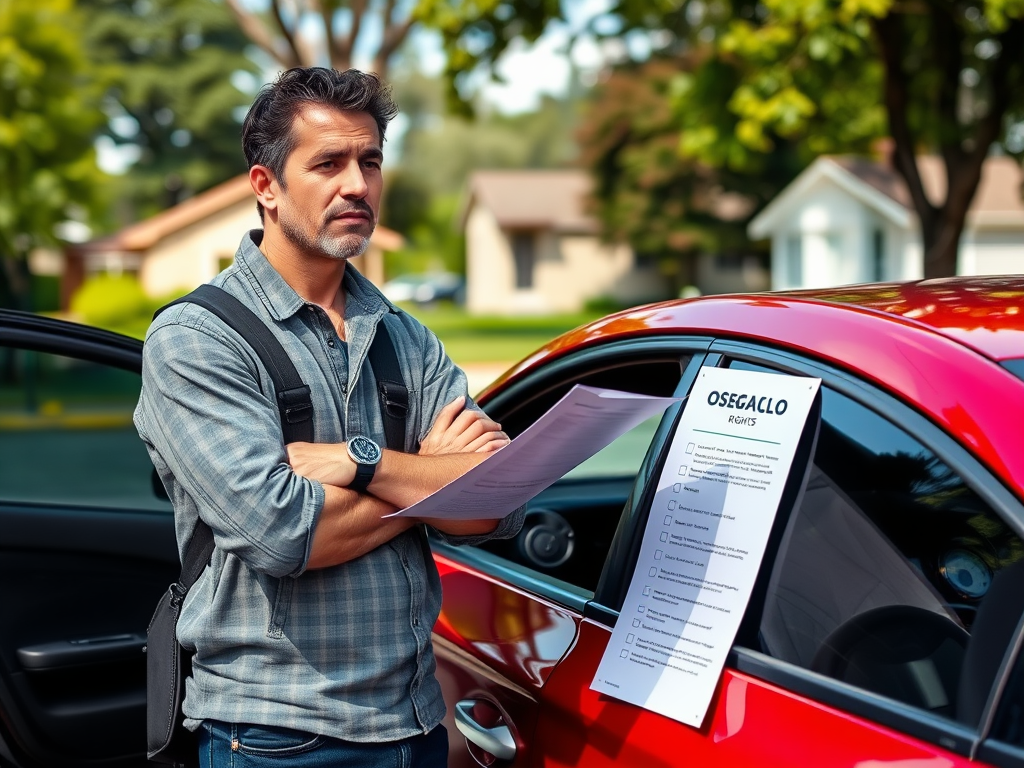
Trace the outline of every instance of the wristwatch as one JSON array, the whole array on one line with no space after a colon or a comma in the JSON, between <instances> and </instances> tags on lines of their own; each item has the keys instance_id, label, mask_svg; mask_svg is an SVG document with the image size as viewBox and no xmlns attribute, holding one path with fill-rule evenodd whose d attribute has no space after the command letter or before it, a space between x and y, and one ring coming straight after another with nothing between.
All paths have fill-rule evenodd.
<instances>
[{"instance_id":1,"label":"wristwatch","mask_svg":"<svg viewBox=\"0 0 1024 768\"><path fill-rule=\"evenodd\" d=\"M365 491L372 480L377 466L382 456L381 448L372 440L363 436L356 436L349 439L347 443L347 451L349 456L356 465L356 474L352 482L348 485L349 489L361 492Z\"/></svg>"}]
</instances>

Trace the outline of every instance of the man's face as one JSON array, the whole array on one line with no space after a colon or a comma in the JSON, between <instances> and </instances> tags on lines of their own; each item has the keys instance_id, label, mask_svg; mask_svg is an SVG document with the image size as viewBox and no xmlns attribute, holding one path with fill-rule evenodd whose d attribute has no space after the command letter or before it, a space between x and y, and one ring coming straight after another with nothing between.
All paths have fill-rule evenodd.
<instances>
[{"instance_id":1,"label":"man's face","mask_svg":"<svg viewBox=\"0 0 1024 768\"><path fill-rule=\"evenodd\" d=\"M300 110L291 124L295 145L285 164L277 210L278 223L284 236L309 255L344 260L361 255L366 249L376 224L382 190L382 152L376 123L369 113L339 110L321 105L308 105Z\"/></svg>"}]
</instances>

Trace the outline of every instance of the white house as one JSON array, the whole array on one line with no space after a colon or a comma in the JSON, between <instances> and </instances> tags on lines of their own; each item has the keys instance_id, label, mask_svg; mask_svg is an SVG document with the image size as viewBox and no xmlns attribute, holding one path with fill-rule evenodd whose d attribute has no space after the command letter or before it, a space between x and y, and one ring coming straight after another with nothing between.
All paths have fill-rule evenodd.
<instances>
[{"instance_id":1,"label":"white house","mask_svg":"<svg viewBox=\"0 0 1024 768\"><path fill-rule=\"evenodd\" d=\"M68 248L62 282L62 306L67 307L71 296L88 276L99 273L129 273L137 276L147 295L159 298L178 290L185 292L209 280L231 263L242 236L247 230L262 227L247 174L243 174L214 187L154 216L127 227L112 235ZM396 250L402 246L402 236L379 225L372 236L367 253L351 261L358 270L379 285L383 283L383 251Z\"/></svg>"},{"instance_id":2,"label":"white house","mask_svg":"<svg viewBox=\"0 0 1024 768\"><path fill-rule=\"evenodd\" d=\"M817 159L749 223L748 232L752 239L772 238L771 279L772 289L823 287L860 282L915 279L923 276L923 250L919 223L903 178L888 164L850 156L828 156ZM1018 163L1009 157L990 157L984 163L979 186L969 211L960 243L957 272L963 275L1024 273L1024 202L1022 198L1023 171ZM922 156L917 161L926 192L933 201L945 196L945 170L940 157Z\"/></svg>"},{"instance_id":3,"label":"white house","mask_svg":"<svg viewBox=\"0 0 1024 768\"><path fill-rule=\"evenodd\" d=\"M510 314L578 311L587 300L606 296L624 305L664 298L667 288L654 262L638 262L629 245L601 243L596 220L585 213L585 200L591 184L586 172L578 170L478 171L471 176L461 221L466 236L467 310L477 314Z\"/></svg>"}]
</instances>

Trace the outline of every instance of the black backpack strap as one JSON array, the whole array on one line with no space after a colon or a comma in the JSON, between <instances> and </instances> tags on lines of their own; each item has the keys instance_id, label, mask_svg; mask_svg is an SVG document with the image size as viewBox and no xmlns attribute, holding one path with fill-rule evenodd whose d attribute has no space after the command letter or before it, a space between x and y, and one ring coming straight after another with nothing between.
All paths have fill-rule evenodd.
<instances>
[{"instance_id":1,"label":"black backpack strap","mask_svg":"<svg viewBox=\"0 0 1024 768\"><path fill-rule=\"evenodd\" d=\"M273 379L285 443L300 442L314 442L313 409L309 387L303 383L294 365L266 323L235 297L214 285L204 284L188 294L162 307L154 316L174 305L185 303L192 303L203 307L217 316L242 336L264 364Z\"/></svg>"},{"instance_id":2,"label":"black backpack strap","mask_svg":"<svg viewBox=\"0 0 1024 768\"><path fill-rule=\"evenodd\" d=\"M396 451L405 451L406 424L409 404L408 390L405 385L395 348L383 318L377 323L375 335L368 352L368 358L376 380L387 447Z\"/></svg>"}]
</instances>

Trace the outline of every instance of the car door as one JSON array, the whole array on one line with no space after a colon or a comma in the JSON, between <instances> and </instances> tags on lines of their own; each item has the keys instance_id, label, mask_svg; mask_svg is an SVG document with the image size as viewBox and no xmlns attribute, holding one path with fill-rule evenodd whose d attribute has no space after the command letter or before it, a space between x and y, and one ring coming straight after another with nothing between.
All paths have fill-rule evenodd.
<instances>
[{"instance_id":1,"label":"car door","mask_svg":"<svg viewBox=\"0 0 1024 768\"><path fill-rule=\"evenodd\" d=\"M453 547L432 541L444 591L443 609L434 631L437 674L445 693L452 768L482 764L532 765L544 762L551 744L535 736L539 714L545 710L549 678L578 639L586 607L593 598L625 508L646 483L641 468L651 446L660 444L679 407L673 407L666 416L650 420L623 436L529 503L522 532L513 540L490 542L480 547ZM611 345L568 356L520 380L486 403L486 408L513 437L521 432L577 383L666 396L686 389L698 370L710 338Z\"/></svg>"},{"instance_id":2,"label":"car door","mask_svg":"<svg viewBox=\"0 0 1024 768\"><path fill-rule=\"evenodd\" d=\"M656 478L672 425L664 425L647 454L592 598L585 602L574 642L537 688L523 690L535 714L528 761L514 764L555 766L660 765L844 766L880 764L966 766L978 751L997 699L989 696L1003 678L994 672L976 673L992 657L998 667L1020 637L1017 627L991 641L985 617L1005 613L995 602L985 609L988 583L1010 578L1021 557L1022 505L966 450L911 408L871 384L807 358L738 342L716 342L703 363L823 378L818 436L795 461L793 477L808 477L807 488L787 488L749 606L713 702L701 728L692 728L588 689L620 610L649 510L645 481ZM491 563L488 578L501 582L501 572ZM979 561L995 579L977 571Z\"/></svg>"},{"instance_id":3,"label":"car door","mask_svg":"<svg viewBox=\"0 0 1024 768\"><path fill-rule=\"evenodd\" d=\"M152 467L130 419L140 388L141 343L103 331L19 313L0 311L0 764L39 766L140 765L145 759L145 631L156 601L179 571L170 504L154 489Z\"/></svg>"}]
</instances>

